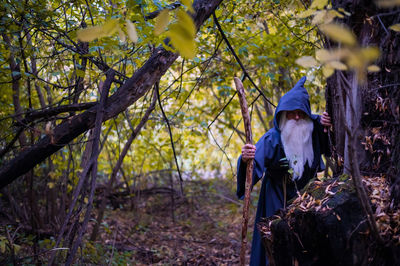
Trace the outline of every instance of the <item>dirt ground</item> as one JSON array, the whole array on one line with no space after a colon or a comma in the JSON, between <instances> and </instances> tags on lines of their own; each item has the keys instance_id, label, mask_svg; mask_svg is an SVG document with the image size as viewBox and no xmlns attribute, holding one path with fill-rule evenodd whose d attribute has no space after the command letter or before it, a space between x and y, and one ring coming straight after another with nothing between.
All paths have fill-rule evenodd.
<instances>
[{"instance_id":1,"label":"dirt ground","mask_svg":"<svg viewBox=\"0 0 400 266\"><path fill-rule=\"evenodd\" d=\"M175 195L173 203L170 194L154 195L144 198L135 199L133 210L108 210L106 218L101 230L101 238L97 242L111 246L115 254L120 254L124 251L134 255L129 262L138 265L237 265L239 261L240 241L242 214L242 202L238 200L231 189L220 182L196 182L185 186L185 197ZM248 236L250 237L254 221L250 220ZM114 260L110 256L110 261Z\"/></svg>"},{"instance_id":2,"label":"dirt ground","mask_svg":"<svg viewBox=\"0 0 400 266\"><path fill-rule=\"evenodd\" d=\"M93 213L81 249L79 249L73 265L239 265L240 242L242 215L242 201L238 201L235 194L235 182L231 180L209 180L205 181L188 181L184 183L184 197L177 189L171 198L171 189L166 186L161 189L159 184L152 194L125 196L109 203L96 241L88 241L95 221L97 210ZM8 224L5 220L0 227L0 265L28 265L47 264L58 233L42 235L38 238L23 229L21 224ZM56 264L65 262L68 250L68 244L61 243L57 252ZM255 209L254 203L251 209L251 218L249 222L248 238L249 244L251 240ZM11 234L12 246L7 236ZM253 195L253 203L258 200ZM151 187L145 191L153 191Z\"/></svg>"}]
</instances>

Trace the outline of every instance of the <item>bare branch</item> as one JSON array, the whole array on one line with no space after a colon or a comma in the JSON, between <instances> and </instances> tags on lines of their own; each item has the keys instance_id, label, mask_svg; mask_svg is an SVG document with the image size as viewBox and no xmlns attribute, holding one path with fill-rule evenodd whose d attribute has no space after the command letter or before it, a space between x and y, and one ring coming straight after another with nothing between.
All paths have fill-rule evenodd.
<instances>
[{"instance_id":1,"label":"bare branch","mask_svg":"<svg viewBox=\"0 0 400 266\"><path fill-rule=\"evenodd\" d=\"M172 148L176 165L180 181L181 190L182 196L183 194L183 187L182 185L183 181L179 166L179 164L177 158L174 144L173 137L170 125L169 120L166 115L163 109L160 98L159 93L159 85L157 82L155 85L155 89L157 93L157 96L160 108L166 123L167 123L167 127L169 134Z\"/></svg>"}]
</instances>

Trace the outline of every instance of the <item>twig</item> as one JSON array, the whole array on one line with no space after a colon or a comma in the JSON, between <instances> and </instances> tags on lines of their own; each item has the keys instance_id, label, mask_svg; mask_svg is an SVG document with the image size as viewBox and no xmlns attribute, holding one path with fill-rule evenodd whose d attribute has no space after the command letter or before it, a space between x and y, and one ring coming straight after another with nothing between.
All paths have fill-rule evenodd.
<instances>
[{"instance_id":1,"label":"twig","mask_svg":"<svg viewBox=\"0 0 400 266\"><path fill-rule=\"evenodd\" d=\"M244 205L242 204L241 203L241 202L234 200L219 193L207 192L209 194L217 196L228 201L237 205L241 207Z\"/></svg>"},{"instance_id":2,"label":"twig","mask_svg":"<svg viewBox=\"0 0 400 266\"><path fill-rule=\"evenodd\" d=\"M16 260L15 255L14 243L13 239L10 235L9 231L7 227L5 227L6 231L6 237L8 241L9 246L11 253L11 259L14 265L15 265Z\"/></svg>"},{"instance_id":3,"label":"twig","mask_svg":"<svg viewBox=\"0 0 400 266\"><path fill-rule=\"evenodd\" d=\"M313 43L302 39L297 34L292 31L290 26L282 20L282 18L274 13L272 10L268 10L279 20L280 20L283 25L284 23L284 25L297 39L302 41L303 42L311 45L315 48L321 48L319 47Z\"/></svg>"},{"instance_id":4,"label":"twig","mask_svg":"<svg viewBox=\"0 0 400 266\"><path fill-rule=\"evenodd\" d=\"M31 258L35 256L39 256L52 251L59 250L67 250L70 248L54 248L50 249L40 252L35 255L23 257L18 259L18 262L20 262L27 259Z\"/></svg>"},{"instance_id":5,"label":"twig","mask_svg":"<svg viewBox=\"0 0 400 266\"><path fill-rule=\"evenodd\" d=\"M207 127L208 130L215 121L216 121L219 116L227 107L231 102L236 95L238 93L235 91L231 98L229 100L220 111L213 120Z\"/></svg>"},{"instance_id":6,"label":"twig","mask_svg":"<svg viewBox=\"0 0 400 266\"><path fill-rule=\"evenodd\" d=\"M114 253L115 244L116 238L118 231L118 224L114 233L114 237L113 241L112 250L109 261L108 265L111 265Z\"/></svg>"},{"instance_id":7,"label":"twig","mask_svg":"<svg viewBox=\"0 0 400 266\"><path fill-rule=\"evenodd\" d=\"M243 73L244 71L245 78L246 76L249 80L260 94L261 94L266 101L273 106L276 107L265 95L258 87L254 82L243 65L241 61L232 47L230 43L220 25L214 11L213 15L214 21L221 34L222 37L226 43L231 52L242 69Z\"/></svg>"},{"instance_id":8,"label":"twig","mask_svg":"<svg viewBox=\"0 0 400 266\"><path fill-rule=\"evenodd\" d=\"M215 137L212 132L210 128L208 128L208 132L209 131L212 138L217 146L223 153L226 157L230 165L231 171L232 171L232 175L234 175L233 167L231 163L230 159L226 152L219 144L215 138Z\"/></svg>"},{"instance_id":9,"label":"twig","mask_svg":"<svg viewBox=\"0 0 400 266\"><path fill-rule=\"evenodd\" d=\"M88 102L86 103L74 104L66 105L62 105L57 107L51 108L47 108L43 110L34 110L26 114L25 118L19 123L27 123L31 122L36 119L46 117L51 117L61 113L86 110L96 105L98 103L96 102Z\"/></svg>"},{"instance_id":10,"label":"twig","mask_svg":"<svg viewBox=\"0 0 400 266\"><path fill-rule=\"evenodd\" d=\"M181 4L178 0L177 2L175 2L169 5L165 6L165 8L164 9L155 11L150 13L145 16L145 20L148 20L156 18L161 11L166 9L171 10L173 10L181 6Z\"/></svg>"},{"instance_id":11,"label":"twig","mask_svg":"<svg viewBox=\"0 0 400 266\"><path fill-rule=\"evenodd\" d=\"M57 88L65 90L72 88L76 86L76 84L67 86L63 86L47 81L44 79L40 77L36 74L28 71L26 71L26 73L31 75L37 79L38 80L54 87Z\"/></svg>"},{"instance_id":12,"label":"twig","mask_svg":"<svg viewBox=\"0 0 400 266\"><path fill-rule=\"evenodd\" d=\"M376 89L379 89L389 87L396 86L400 86L400 83L396 83L394 84L389 84L381 86Z\"/></svg>"},{"instance_id":13,"label":"twig","mask_svg":"<svg viewBox=\"0 0 400 266\"><path fill-rule=\"evenodd\" d=\"M221 43L222 43L222 39L217 46L213 54L210 58L210 60L208 60L207 64L200 75L201 76L196 79L196 82L189 93L185 99L182 104L175 113L175 116L181 109L191 95L194 90L201 80L203 75L210 64L212 59L214 58L218 50ZM183 73L182 72L181 77L182 77ZM181 78L181 82L182 82L182 78Z\"/></svg>"},{"instance_id":14,"label":"twig","mask_svg":"<svg viewBox=\"0 0 400 266\"><path fill-rule=\"evenodd\" d=\"M155 88L157 95L158 101L161 111L166 123L167 123L167 126L170 137L171 144L173 151L175 161L179 177L180 181L181 194L183 195L183 184L182 186L183 181L179 166L177 159L174 143L171 129L169 121L163 109L161 101L159 94L159 82L156 82L155 84Z\"/></svg>"},{"instance_id":15,"label":"twig","mask_svg":"<svg viewBox=\"0 0 400 266\"><path fill-rule=\"evenodd\" d=\"M386 34L390 34L389 33L387 29L383 23L379 15L377 15L377 17L381 25L386 33Z\"/></svg>"},{"instance_id":16,"label":"twig","mask_svg":"<svg viewBox=\"0 0 400 266\"><path fill-rule=\"evenodd\" d=\"M0 158L2 158L12 147L18 139L19 137L22 133L24 129L24 127L20 127L14 137L10 143L8 143L6 147L0 151Z\"/></svg>"},{"instance_id":17,"label":"twig","mask_svg":"<svg viewBox=\"0 0 400 266\"><path fill-rule=\"evenodd\" d=\"M349 247L349 243L353 235L358 229L358 228L368 220L365 219L361 221L360 222L350 234L347 241L347 247Z\"/></svg>"},{"instance_id":18,"label":"twig","mask_svg":"<svg viewBox=\"0 0 400 266\"><path fill-rule=\"evenodd\" d=\"M381 13L371 16L371 18L373 18L377 16L387 16L392 15L398 13L400 13L400 10L396 10L391 12L385 13Z\"/></svg>"}]
</instances>

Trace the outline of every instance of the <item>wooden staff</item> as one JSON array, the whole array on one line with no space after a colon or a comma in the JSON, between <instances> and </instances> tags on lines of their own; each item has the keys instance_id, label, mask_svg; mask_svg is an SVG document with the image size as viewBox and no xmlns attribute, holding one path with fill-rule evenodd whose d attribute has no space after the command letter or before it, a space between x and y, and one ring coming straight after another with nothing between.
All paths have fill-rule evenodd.
<instances>
[{"instance_id":1,"label":"wooden staff","mask_svg":"<svg viewBox=\"0 0 400 266\"><path fill-rule=\"evenodd\" d=\"M247 237L246 239L249 216L250 195L250 191L252 182L253 166L253 159L247 161L246 175L245 192L244 205L243 210L242 231L241 240L240 261L240 265L245 265L245 256L247 244ZM251 127L251 123L246 99L243 85L240 79L236 77L234 77L235 86L238 93L242 114L244 123L246 139L246 144L253 144Z\"/></svg>"}]
</instances>

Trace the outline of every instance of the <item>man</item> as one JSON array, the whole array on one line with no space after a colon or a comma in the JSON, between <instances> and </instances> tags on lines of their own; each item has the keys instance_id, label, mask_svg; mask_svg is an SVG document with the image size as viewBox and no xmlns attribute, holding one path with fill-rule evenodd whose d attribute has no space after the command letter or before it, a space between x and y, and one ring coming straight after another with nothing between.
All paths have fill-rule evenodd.
<instances>
[{"instance_id":1,"label":"man","mask_svg":"<svg viewBox=\"0 0 400 266\"><path fill-rule=\"evenodd\" d=\"M254 165L252 187L264 176L261 187L255 222L252 245L250 265L268 265L265 249L262 244L260 233L257 228L257 224L262 217L270 217L279 209L283 208L287 200L296 195L296 189L300 190L312 178L325 167L321 157L322 154L330 155L326 126L331 127L330 116L325 112L321 117L311 113L308 93L304 87L305 78L303 76L295 86L281 98L275 112L274 119L274 127L261 137L256 146L247 144L242 147L242 153L238 161L237 184L237 197L243 198L245 191L246 167L249 160L254 158ZM293 169L292 180L287 180L289 165Z\"/></svg>"}]
</instances>

